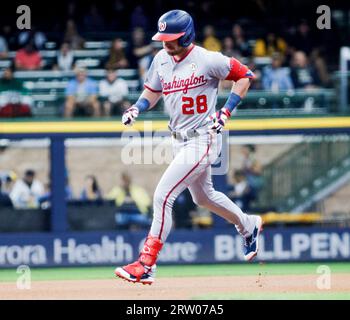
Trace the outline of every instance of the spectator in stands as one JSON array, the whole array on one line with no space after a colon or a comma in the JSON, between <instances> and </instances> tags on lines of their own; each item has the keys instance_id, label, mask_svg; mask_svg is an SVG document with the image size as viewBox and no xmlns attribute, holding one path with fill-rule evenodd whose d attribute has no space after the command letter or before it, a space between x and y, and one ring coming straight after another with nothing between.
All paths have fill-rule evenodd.
<instances>
[{"instance_id":1,"label":"spectator in stands","mask_svg":"<svg viewBox=\"0 0 350 320\"><path fill-rule=\"evenodd\" d=\"M242 27L238 24L234 24L232 28L232 37L234 41L235 45L235 48L239 51L241 55L245 57L250 56L251 51L249 47L249 45L245 38L245 36Z\"/></svg>"},{"instance_id":2,"label":"spectator in stands","mask_svg":"<svg viewBox=\"0 0 350 320\"><path fill-rule=\"evenodd\" d=\"M69 43L72 50L76 50L83 49L85 40L79 34L75 23L73 19L69 19L66 24L66 28L63 41Z\"/></svg>"},{"instance_id":3,"label":"spectator in stands","mask_svg":"<svg viewBox=\"0 0 350 320\"><path fill-rule=\"evenodd\" d=\"M27 90L23 86L22 82L14 77L13 72L11 68L7 68L3 71L3 75L0 81L0 117L31 116L31 111L32 99Z\"/></svg>"},{"instance_id":4,"label":"spectator in stands","mask_svg":"<svg viewBox=\"0 0 350 320\"><path fill-rule=\"evenodd\" d=\"M101 80L99 84L99 91L100 97L104 100L103 105L103 109L106 116L115 115L121 115L129 106L130 108L130 103L126 99L129 93L128 85L126 81L122 78L118 78L118 74L116 70L109 69L105 72L107 72L106 79Z\"/></svg>"},{"instance_id":5,"label":"spectator in stands","mask_svg":"<svg viewBox=\"0 0 350 320\"><path fill-rule=\"evenodd\" d=\"M115 200L116 205L118 208L118 213L116 216L116 221L118 225L122 227L126 227L134 224L141 226L150 226L150 219L148 215L150 210L151 200L149 196L145 190L141 187L137 185L132 183L131 177L127 173L123 173L121 177L122 181L122 185L114 188L107 194L107 199Z\"/></svg>"},{"instance_id":6,"label":"spectator in stands","mask_svg":"<svg viewBox=\"0 0 350 320\"><path fill-rule=\"evenodd\" d=\"M255 195L250 187L246 177L243 171L241 170L237 170L233 172L233 182L234 182L230 189L232 189L229 193L229 198L233 201L245 212L249 212L250 208L250 204L251 202L255 197Z\"/></svg>"},{"instance_id":7,"label":"spectator in stands","mask_svg":"<svg viewBox=\"0 0 350 320\"><path fill-rule=\"evenodd\" d=\"M96 81L87 77L87 73L86 69L82 68L77 68L75 72L76 72L76 78L70 80L67 86L65 94L66 96L65 109L64 113L65 117L71 117L75 113L82 114L80 113L96 116L100 116L100 105L97 99L97 85Z\"/></svg>"},{"instance_id":8,"label":"spectator in stands","mask_svg":"<svg viewBox=\"0 0 350 320\"><path fill-rule=\"evenodd\" d=\"M7 43L6 38L1 35L0 36L0 59L6 59L8 56L8 47Z\"/></svg>"},{"instance_id":9,"label":"spectator in stands","mask_svg":"<svg viewBox=\"0 0 350 320\"><path fill-rule=\"evenodd\" d=\"M102 200L102 192L99 186L97 179L94 175L89 175L85 178L84 187L81 193L80 199L83 201L97 201Z\"/></svg>"},{"instance_id":10,"label":"spectator in stands","mask_svg":"<svg viewBox=\"0 0 350 320\"><path fill-rule=\"evenodd\" d=\"M8 195L10 194L14 184L17 179L17 176L15 172L10 170L11 171L6 171L0 172L0 180L2 184L2 186L1 190L3 194L7 194Z\"/></svg>"},{"instance_id":11,"label":"spectator in stands","mask_svg":"<svg viewBox=\"0 0 350 320\"><path fill-rule=\"evenodd\" d=\"M132 37L130 43L128 55L129 56L128 60L129 60L130 67L135 69L138 68L138 63L141 58L151 53L152 49L152 48L151 44L146 42L145 35L145 34L142 28L135 28L132 32Z\"/></svg>"},{"instance_id":12,"label":"spectator in stands","mask_svg":"<svg viewBox=\"0 0 350 320\"><path fill-rule=\"evenodd\" d=\"M222 53L227 56L230 57L234 57L239 60L241 59L240 53L235 47L234 41L232 37L230 36L228 36L224 38L222 44Z\"/></svg>"},{"instance_id":13,"label":"spectator in stands","mask_svg":"<svg viewBox=\"0 0 350 320\"><path fill-rule=\"evenodd\" d=\"M162 48L163 47L161 42L157 41L155 41L151 43L152 49L151 53L147 55L139 60L139 71L140 79L141 79L143 83L147 74L148 69L149 69L152 62L155 56Z\"/></svg>"},{"instance_id":14,"label":"spectator in stands","mask_svg":"<svg viewBox=\"0 0 350 320\"><path fill-rule=\"evenodd\" d=\"M54 64L53 69L58 70L65 71L69 71L73 68L75 60L74 56L74 52L71 50L70 45L68 42L63 42L57 54L55 63Z\"/></svg>"},{"instance_id":15,"label":"spectator in stands","mask_svg":"<svg viewBox=\"0 0 350 320\"><path fill-rule=\"evenodd\" d=\"M282 55L277 52L272 55L272 59L271 66L266 66L263 71L262 80L263 89L268 90L274 93L277 93L282 90L290 90L294 88L292 80L290 76L290 72L289 68L282 67L283 61Z\"/></svg>"},{"instance_id":16,"label":"spectator in stands","mask_svg":"<svg viewBox=\"0 0 350 320\"><path fill-rule=\"evenodd\" d=\"M243 156L243 162L241 171L243 172L248 182L248 184L251 190L251 196L252 200L255 199L259 191L262 187L263 183L262 172L262 167L260 163L256 158L256 147L253 145L244 145L241 149Z\"/></svg>"},{"instance_id":17,"label":"spectator in stands","mask_svg":"<svg viewBox=\"0 0 350 320\"><path fill-rule=\"evenodd\" d=\"M112 69L127 68L129 63L128 62L123 46L123 42L121 38L117 38L113 40L109 53L109 57L108 55L107 61L104 61L104 67L107 69Z\"/></svg>"},{"instance_id":18,"label":"spectator in stands","mask_svg":"<svg viewBox=\"0 0 350 320\"><path fill-rule=\"evenodd\" d=\"M321 86L325 87L329 87L331 85L331 81L326 61L324 57L325 56L324 51L320 48L314 48L311 53L310 58L310 63L312 67L315 71L319 80Z\"/></svg>"},{"instance_id":19,"label":"spectator in stands","mask_svg":"<svg viewBox=\"0 0 350 320\"><path fill-rule=\"evenodd\" d=\"M255 57L259 57L270 56L276 52L280 53L283 57L286 54L287 50L287 45L286 41L282 38L278 36L273 32L269 32L266 37L265 39L259 38L261 39L257 39L254 47L253 54Z\"/></svg>"},{"instance_id":20,"label":"spectator in stands","mask_svg":"<svg viewBox=\"0 0 350 320\"><path fill-rule=\"evenodd\" d=\"M29 30L24 30L19 33L18 38L18 43L19 47L21 47L25 46L28 42L33 41L34 44L37 49L40 50L44 49L45 44L47 41L47 39L44 33L40 31L38 31L36 27L32 26L33 27Z\"/></svg>"},{"instance_id":21,"label":"spectator in stands","mask_svg":"<svg viewBox=\"0 0 350 320\"><path fill-rule=\"evenodd\" d=\"M23 179L17 180L10 194L10 197L15 208L39 208L39 199L44 193L44 186L39 180L35 179L35 171L28 169L25 173Z\"/></svg>"},{"instance_id":22,"label":"spectator in stands","mask_svg":"<svg viewBox=\"0 0 350 320\"><path fill-rule=\"evenodd\" d=\"M92 4L89 9L89 12L85 15L83 20L84 30L87 32L100 32L105 30L105 26L104 19L98 11L96 4Z\"/></svg>"},{"instance_id":23,"label":"spectator in stands","mask_svg":"<svg viewBox=\"0 0 350 320\"><path fill-rule=\"evenodd\" d=\"M2 191L2 181L0 178L0 207L6 206L7 207L8 207L12 206L12 202L8 194Z\"/></svg>"},{"instance_id":24,"label":"spectator in stands","mask_svg":"<svg viewBox=\"0 0 350 320\"><path fill-rule=\"evenodd\" d=\"M3 70L3 72L2 76L0 80L0 92L15 91L20 91L20 93L23 89L22 83L17 79L15 78L13 74L13 70L11 68L7 68Z\"/></svg>"},{"instance_id":25,"label":"spectator in stands","mask_svg":"<svg viewBox=\"0 0 350 320\"><path fill-rule=\"evenodd\" d=\"M307 57L305 53L301 51L296 51L293 56L291 64L292 66L291 71L291 75L293 83L295 88L308 89L316 88L316 85L318 81L316 72L310 65Z\"/></svg>"},{"instance_id":26,"label":"spectator in stands","mask_svg":"<svg viewBox=\"0 0 350 320\"><path fill-rule=\"evenodd\" d=\"M215 34L215 30L213 26L212 25L208 25L204 27L203 34L204 34L203 47L208 50L213 51L221 51L222 49L221 43L219 39L217 38Z\"/></svg>"},{"instance_id":27,"label":"spectator in stands","mask_svg":"<svg viewBox=\"0 0 350 320\"><path fill-rule=\"evenodd\" d=\"M36 48L34 43L31 39L25 46L24 48L19 50L16 52L15 61L15 66L17 70L38 70L42 68L43 64L42 58L40 53Z\"/></svg>"}]
</instances>

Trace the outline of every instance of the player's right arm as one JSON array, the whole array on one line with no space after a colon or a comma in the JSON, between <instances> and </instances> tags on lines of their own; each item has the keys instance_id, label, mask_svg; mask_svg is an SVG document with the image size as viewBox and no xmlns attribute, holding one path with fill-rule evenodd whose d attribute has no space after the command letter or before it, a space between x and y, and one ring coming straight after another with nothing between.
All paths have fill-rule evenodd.
<instances>
[{"instance_id":1,"label":"player's right arm","mask_svg":"<svg viewBox=\"0 0 350 320\"><path fill-rule=\"evenodd\" d=\"M122 122L124 125L128 125L130 126L134 123L140 112L144 112L149 110L153 108L156 104L160 98L162 94L161 92L154 92L146 88L144 90L135 104L134 104L129 108L125 111L122 117Z\"/></svg>"},{"instance_id":2,"label":"player's right arm","mask_svg":"<svg viewBox=\"0 0 350 320\"><path fill-rule=\"evenodd\" d=\"M162 92L154 92L150 90L147 88L145 88L141 95L139 99L145 99L149 101L149 108L146 110L149 110L153 108L155 106L162 95Z\"/></svg>"},{"instance_id":3,"label":"player's right arm","mask_svg":"<svg viewBox=\"0 0 350 320\"><path fill-rule=\"evenodd\" d=\"M153 108L156 104L160 98L162 94L162 87L158 72L158 54L154 58L150 67L147 73L147 76L144 85L144 90L135 104L125 111L122 118L123 125L132 125L135 121L139 113L147 111Z\"/></svg>"}]
</instances>

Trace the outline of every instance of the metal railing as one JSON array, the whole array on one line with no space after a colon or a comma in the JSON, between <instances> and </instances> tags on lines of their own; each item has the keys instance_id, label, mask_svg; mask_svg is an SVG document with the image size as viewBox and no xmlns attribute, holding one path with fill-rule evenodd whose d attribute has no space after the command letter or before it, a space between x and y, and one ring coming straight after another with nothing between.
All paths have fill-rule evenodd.
<instances>
[{"instance_id":1,"label":"metal railing","mask_svg":"<svg viewBox=\"0 0 350 320\"><path fill-rule=\"evenodd\" d=\"M334 90L330 89L323 89L312 92L307 92L300 90L293 92L273 94L271 92L254 90L250 91L243 101L238 107L235 116L284 115L307 115L328 114L333 112L336 101L336 94ZM50 82L42 82L38 83L28 82L26 85L34 100L35 114L39 116L43 114L47 115L48 111L53 116L57 115L56 111L62 106L62 102L65 98L64 93L65 86L67 85L67 80L62 80L62 83L57 83L57 79ZM136 101L140 93L138 90L139 84L138 80L127 80L131 93L125 98L132 103ZM164 112L164 106L161 99L157 107L143 116L144 118L160 117L165 119L167 116ZM217 107L222 106L227 99L228 93L222 92L218 95Z\"/></svg>"},{"instance_id":2,"label":"metal railing","mask_svg":"<svg viewBox=\"0 0 350 320\"><path fill-rule=\"evenodd\" d=\"M259 206L266 207L272 207L278 210L286 210L291 204L287 201L292 198L295 199L301 194L306 193L310 194L312 188L316 188L321 184L322 178L326 176L329 171L340 166L344 160L350 157L350 138L347 134L340 136L322 136L314 138L294 146L278 157L264 168L263 173L264 186L259 195Z\"/></svg>"}]
</instances>

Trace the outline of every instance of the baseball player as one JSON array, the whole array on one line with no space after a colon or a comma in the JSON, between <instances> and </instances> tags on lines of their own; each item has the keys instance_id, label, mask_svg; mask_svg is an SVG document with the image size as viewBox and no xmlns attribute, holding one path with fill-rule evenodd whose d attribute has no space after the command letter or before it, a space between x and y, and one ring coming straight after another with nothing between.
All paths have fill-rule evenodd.
<instances>
[{"instance_id":1,"label":"baseball player","mask_svg":"<svg viewBox=\"0 0 350 320\"><path fill-rule=\"evenodd\" d=\"M244 257L248 262L256 256L258 249L258 237L262 227L262 220L259 216L246 214L224 194L214 189L211 177L211 167L220 153L222 141L221 131L232 112L246 94L255 74L233 57L227 57L217 52L212 52L193 44L195 37L193 20L187 12L180 10L172 10L161 16L158 22L158 31L151 40L163 42L163 48L154 58L145 81L144 90L137 102L123 113L122 122L126 125L132 125L140 112L149 111L162 96L170 117L169 128L171 132L174 158L162 177L154 193L153 206L154 214L150 231L137 261L128 265L116 268L115 275L128 281L149 284L154 283L157 257L167 238L172 225L172 208L175 198L188 187L195 203L208 209L235 225L236 229L244 238ZM215 111L219 81L224 79L233 81L232 90L225 104L219 111Z\"/></svg>"}]
</instances>

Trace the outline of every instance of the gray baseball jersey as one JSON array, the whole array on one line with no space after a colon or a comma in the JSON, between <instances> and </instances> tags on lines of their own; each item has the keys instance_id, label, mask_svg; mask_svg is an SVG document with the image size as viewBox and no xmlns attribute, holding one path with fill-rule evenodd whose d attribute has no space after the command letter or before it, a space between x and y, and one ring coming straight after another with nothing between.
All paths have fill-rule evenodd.
<instances>
[{"instance_id":1,"label":"gray baseball jersey","mask_svg":"<svg viewBox=\"0 0 350 320\"><path fill-rule=\"evenodd\" d=\"M199 46L193 45L182 59L178 60L171 56L163 49L155 56L148 72L144 86L148 89L154 92L162 92L166 110L167 110L170 116L169 126L172 131L176 131L190 129L195 129L203 126L207 117L215 112L215 107L217 102L217 98L219 81L224 79L236 81L241 78L254 78L253 74L249 69L234 58L230 58L218 52L209 51Z\"/></svg>"}]
</instances>

